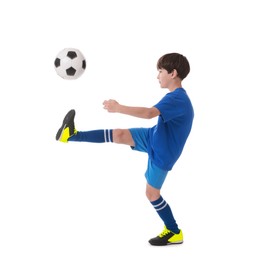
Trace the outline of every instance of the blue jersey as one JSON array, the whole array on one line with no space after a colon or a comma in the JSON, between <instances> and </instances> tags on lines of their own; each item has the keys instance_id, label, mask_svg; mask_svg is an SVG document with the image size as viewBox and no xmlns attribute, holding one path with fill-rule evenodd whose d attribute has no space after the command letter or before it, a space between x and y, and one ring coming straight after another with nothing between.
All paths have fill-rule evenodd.
<instances>
[{"instance_id":1,"label":"blue jersey","mask_svg":"<svg viewBox=\"0 0 260 260\"><path fill-rule=\"evenodd\" d=\"M190 100L186 92L183 88L179 88L165 95L155 106L160 112L157 125L149 129L149 134L150 142L151 146L148 152L152 161L153 161L155 165L162 169L167 171L171 170L173 166L178 159L181 154L187 139L191 130L194 114L193 108Z\"/></svg>"}]
</instances>

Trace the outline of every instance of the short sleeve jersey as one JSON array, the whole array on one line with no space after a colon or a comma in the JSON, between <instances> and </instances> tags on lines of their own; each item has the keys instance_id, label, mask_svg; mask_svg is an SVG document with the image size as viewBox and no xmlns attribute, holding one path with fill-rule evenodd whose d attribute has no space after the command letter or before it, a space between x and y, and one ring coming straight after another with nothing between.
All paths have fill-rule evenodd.
<instances>
[{"instance_id":1,"label":"short sleeve jersey","mask_svg":"<svg viewBox=\"0 0 260 260\"><path fill-rule=\"evenodd\" d=\"M182 152L187 139L190 133L192 126L194 115L192 104L186 92L183 88L179 88L165 95L155 106L160 112L157 124L149 130L149 136L151 145L149 153L151 159L155 165L162 169L167 171L171 170L174 164L175 164Z\"/></svg>"}]
</instances>

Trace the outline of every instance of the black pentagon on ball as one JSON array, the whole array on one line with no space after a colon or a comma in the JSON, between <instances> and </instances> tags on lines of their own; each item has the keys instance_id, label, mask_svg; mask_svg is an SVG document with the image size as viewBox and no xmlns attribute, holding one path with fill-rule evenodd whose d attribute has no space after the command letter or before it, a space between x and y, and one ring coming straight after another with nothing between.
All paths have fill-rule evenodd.
<instances>
[{"instance_id":1,"label":"black pentagon on ball","mask_svg":"<svg viewBox=\"0 0 260 260\"><path fill-rule=\"evenodd\" d=\"M85 69L86 67L86 61L84 59L82 62L82 68Z\"/></svg>"},{"instance_id":2,"label":"black pentagon on ball","mask_svg":"<svg viewBox=\"0 0 260 260\"><path fill-rule=\"evenodd\" d=\"M54 62L56 68L60 66L60 59L58 58L56 58Z\"/></svg>"},{"instance_id":3,"label":"black pentagon on ball","mask_svg":"<svg viewBox=\"0 0 260 260\"><path fill-rule=\"evenodd\" d=\"M74 76L76 72L76 69L72 68L74 67L69 67L71 68L66 69L66 74L69 76Z\"/></svg>"},{"instance_id":4,"label":"black pentagon on ball","mask_svg":"<svg viewBox=\"0 0 260 260\"><path fill-rule=\"evenodd\" d=\"M72 59L76 58L77 57L77 53L74 51L68 51L67 56L68 57Z\"/></svg>"}]
</instances>

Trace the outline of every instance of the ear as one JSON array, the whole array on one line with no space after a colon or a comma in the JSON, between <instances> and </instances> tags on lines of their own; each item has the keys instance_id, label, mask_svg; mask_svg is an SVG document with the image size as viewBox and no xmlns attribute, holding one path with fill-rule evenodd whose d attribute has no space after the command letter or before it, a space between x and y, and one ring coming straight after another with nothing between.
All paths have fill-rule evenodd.
<instances>
[{"instance_id":1,"label":"ear","mask_svg":"<svg viewBox=\"0 0 260 260\"><path fill-rule=\"evenodd\" d=\"M178 73L176 69L174 69L171 74L171 78L173 79L177 77L178 75Z\"/></svg>"}]
</instances>

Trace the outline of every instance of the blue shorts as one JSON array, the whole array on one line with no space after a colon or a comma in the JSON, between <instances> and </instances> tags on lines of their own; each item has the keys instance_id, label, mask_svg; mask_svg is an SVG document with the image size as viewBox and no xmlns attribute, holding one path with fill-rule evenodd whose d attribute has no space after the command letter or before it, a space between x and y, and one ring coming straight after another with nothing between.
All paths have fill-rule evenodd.
<instances>
[{"instance_id":1,"label":"blue shorts","mask_svg":"<svg viewBox=\"0 0 260 260\"><path fill-rule=\"evenodd\" d=\"M148 158L148 163L146 173L145 171L145 176L148 184L157 189L161 189L162 186L167 175L168 171L163 170L159 168L154 164L150 158ZM135 143L135 147L130 147L134 150L148 153L148 149L150 149L149 134L149 128L130 128L129 130Z\"/></svg>"}]
</instances>

